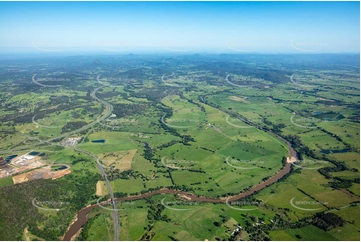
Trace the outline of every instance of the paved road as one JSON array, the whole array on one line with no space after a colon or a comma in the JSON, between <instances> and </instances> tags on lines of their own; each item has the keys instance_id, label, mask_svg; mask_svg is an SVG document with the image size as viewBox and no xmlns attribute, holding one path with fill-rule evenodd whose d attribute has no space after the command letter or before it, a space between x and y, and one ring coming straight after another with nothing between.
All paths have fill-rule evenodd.
<instances>
[{"instance_id":1,"label":"paved road","mask_svg":"<svg viewBox=\"0 0 361 242\"><path fill-rule=\"evenodd\" d=\"M113 111L113 105L105 101L100 99L96 96L96 92L101 88L104 88L102 86L93 90L93 91L90 95L91 97L99 102L105 106L105 109L99 117L94 121L76 130L62 134L56 137L51 138L46 140L39 140L39 143L23 146L18 149L13 149L9 151L7 149L6 153L13 152L17 150L22 150L32 148L36 145L47 143L49 143L55 140L67 137L73 134L79 133L92 127L101 121L105 119L111 115ZM87 154L95 159L99 170L102 175L105 179L108 186L113 208L114 229L115 233L114 240L117 241L119 240L119 226L118 215L115 204L114 196L111 185L107 177L103 167L99 161L99 158L93 154L87 151L76 148L74 150ZM46 87L54 87L56 86L44 85L39 83L35 81L36 73L32 78L33 82L39 85ZM33 122L36 123L34 119L35 115L32 119ZM100 77L98 76L97 80Z\"/></svg>"},{"instance_id":2,"label":"paved road","mask_svg":"<svg viewBox=\"0 0 361 242\"><path fill-rule=\"evenodd\" d=\"M109 190L111 201L111 202L113 209L113 213L114 229L115 233L114 238L115 242L119 240L119 235L120 233L119 228L118 213L116 207L114 195L111 185L108 179L107 178L106 174L102 165L99 161L99 158L93 154L87 151L81 149L75 148L74 149L74 150L85 153L86 154L94 158L96 161L99 171L106 181Z\"/></svg>"}]
</instances>

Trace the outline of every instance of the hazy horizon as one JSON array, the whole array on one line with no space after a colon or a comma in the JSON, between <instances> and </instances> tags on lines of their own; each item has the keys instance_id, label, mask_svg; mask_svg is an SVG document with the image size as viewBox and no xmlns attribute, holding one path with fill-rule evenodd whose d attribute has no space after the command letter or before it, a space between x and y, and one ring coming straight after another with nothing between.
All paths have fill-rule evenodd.
<instances>
[{"instance_id":1,"label":"hazy horizon","mask_svg":"<svg viewBox=\"0 0 361 242\"><path fill-rule=\"evenodd\" d=\"M314 53L360 53L360 2L0 2L0 31L4 34L0 41L0 52L57 53L67 54L76 53L156 53L251 53L255 54Z\"/></svg>"}]
</instances>

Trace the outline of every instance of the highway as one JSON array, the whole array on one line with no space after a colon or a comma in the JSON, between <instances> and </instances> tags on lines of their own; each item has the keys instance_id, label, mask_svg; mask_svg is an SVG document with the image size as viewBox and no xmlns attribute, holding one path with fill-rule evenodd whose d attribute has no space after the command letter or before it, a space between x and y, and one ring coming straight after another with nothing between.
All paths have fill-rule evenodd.
<instances>
[{"instance_id":1,"label":"highway","mask_svg":"<svg viewBox=\"0 0 361 242\"><path fill-rule=\"evenodd\" d=\"M113 208L113 212L114 230L115 231L114 238L115 241L119 241L119 235L120 233L119 228L118 213L116 207L114 195L111 185L107 177L103 167L99 161L99 158L93 154L87 151L81 149L75 148L73 149L76 151L82 152L90 156L95 159L99 170L101 174L104 178L106 181L108 187L111 200L111 203Z\"/></svg>"},{"instance_id":2,"label":"highway","mask_svg":"<svg viewBox=\"0 0 361 242\"><path fill-rule=\"evenodd\" d=\"M76 134L92 127L101 121L109 117L113 111L113 105L107 102L96 97L96 92L103 87L98 87L90 94L92 98L93 98L105 106L105 111L104 109L103 114L94 121L80 128L60 135L46 140L40 141L38 142L40 143L36 143L29 145L21 146L21 147L9 150L0 150L0 154L5 154L10 153L21 150L32 149L34 146L39 145L44 143L48 143L58 139L62 139L74 134Z\"/></svg>"}]
</instances>

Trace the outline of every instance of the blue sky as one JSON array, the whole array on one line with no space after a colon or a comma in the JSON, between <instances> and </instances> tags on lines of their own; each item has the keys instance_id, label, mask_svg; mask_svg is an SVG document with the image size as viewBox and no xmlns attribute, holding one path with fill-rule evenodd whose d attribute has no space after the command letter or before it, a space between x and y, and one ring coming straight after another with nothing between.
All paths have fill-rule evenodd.
<instances>
[{"instance_id":1,"label":"blue sky","mask_svg":"<svg viewBox=\"0 0 361 242\"><path fill-rule=\"evenodd\" d=\"M360 46L360 9L359 2L0 2L0 50L46 52L81 51L94 51L108 53L121 53L142 51L191 53L192 52L257 53L308 53L359 52Z\"/></svg>"}]
</instances>

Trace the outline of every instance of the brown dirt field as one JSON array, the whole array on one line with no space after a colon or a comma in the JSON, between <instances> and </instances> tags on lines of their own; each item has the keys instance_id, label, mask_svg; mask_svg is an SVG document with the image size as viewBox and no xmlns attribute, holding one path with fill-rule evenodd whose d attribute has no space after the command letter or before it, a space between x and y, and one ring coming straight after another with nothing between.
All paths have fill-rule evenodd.
<instances>
[{"instance_id":1,"label":"brown dirt field","mask_svg":"<svg viewBox=\"0 0 361 242\"><path fill-rule=\"evenodd\" d=\"M31 180L40 179L55 179L60 178L67 174L71 173L70 167L69 167L65 170L55 171L51 171L51 166L47 166L28 172L19 175L13 176L13 180L14 184L16 184L26 182Z\"/></svg>"},{"instance_id":2,"label":"brown dirt field","mask_svg":"<svg viewBox=\"0 0 361 242\"><path fill-rule=\"evenodd\" d=\"M133 149L133 150L115 152L105 153L104 155L100 155L99 158L106 166L113 166L121 171L123 171L131 169L132 167L133 158L137 151L137 149Z\"/></svg>"},{"instance_id":3,"label":"brown dirt field","mask_svg":"<svg viewBox=\"0 0 361 242\"><path fill-rule=\"evenodd\" d=\"M71 171L69 168L65 170L55 171L57 172L51 172L50 175L52 179L55 179L60 178L66 175L71 173Z\"/></svg>"},{"instance_id":4,"label":"brown dirt field","mask_svg":"<svg viewBox=\"0 0 361 242\"><path fill-rule=\"evenodd\" d=\"M287 163L293 163L297 161L298 159L297 158L292 156L291 158L289 157L287 157Z\"/></svg>"},{"instance_id":5,"label":"brown dirt field","mask_svg":"<svg viewBox=\"0 0 361 242\"><path fill-rule=\"evenodd\" d=\"M103 182L102 181L98 181L96 185L96 195L98 196L102 196L103 194L102 188L103 186Z\"/></svg>"},{"instance_id":6,"label":"brown dirt field","mask_svg":"<svg viewBox=\"0 0 361 242\"><path fill-rule=\"evenodd\" d=\"M29 235L28 234L28 230L26 227L24 230L24 234L26 238L26 241L31 241Z\"/></svg>"},{"instance_id":7,"label":"brown dirt field","mask_svg":"<svg viewBox=\"0 0 361 242\"><path fill-rule=\"evenodd\" d=\"M180 197L190 201L191 199L191 198L185 195L179 195Z\"/></svg>"}]
</instances>

